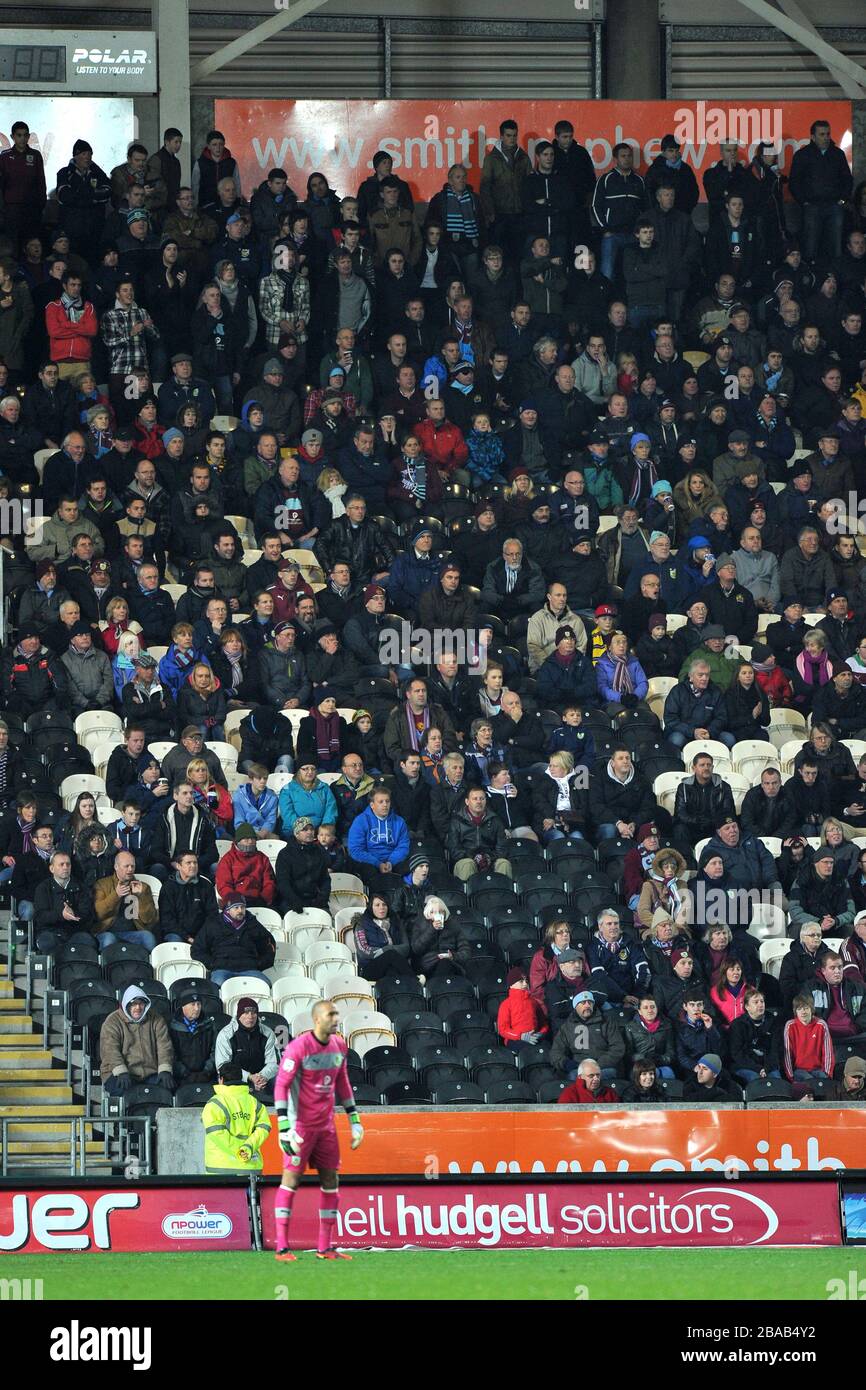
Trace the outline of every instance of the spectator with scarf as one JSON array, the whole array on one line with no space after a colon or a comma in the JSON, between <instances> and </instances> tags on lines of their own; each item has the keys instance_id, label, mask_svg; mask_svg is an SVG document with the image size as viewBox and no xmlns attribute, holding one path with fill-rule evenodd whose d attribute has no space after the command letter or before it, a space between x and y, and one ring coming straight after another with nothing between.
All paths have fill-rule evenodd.
<instances>
[{"instance_id":1,"label":"spectator with scarf","mask_svg":"<svg viewBox=\"0 0 866 1390\"><path fill-rule=\"evenodd\" d=\"M337 711L337 695L330 686L322 685L317 688L309 715L300 721L297 737L297 758L308 758L315 761L320 772L334 772L340 770L343 758L350 751L355 750L355 741L345 719Z\"/></svg>"},{"instance_id":2,"label":"spectator with scarf","mask_svg":"<svg viewBox=\"0 0 866 1390\"><path fill-rule=\"evenodd\" d=\"M637 659L629 654L628 638L624 632L614 632L610 638L606 653L601 656L594 670L600 699L614 708L609 710L610 714L619 715L625 710L632 709L645 698L648 690L647 678Z\"/></svg>"},{"instance_id":3,"label":"spectator with scarf","mask_svg":"<svg viewBox=\"0 0 866 1390\"><path fill-rule=\"evenodd\" d=\"M442 730L446 751L453 751L457 746L453 725L442 705L429 703L427 683L423 677L413 677L406 686L404 698L389 714L384 731L384 752L394 768L398 766L403 751L407 747L419 752L421 735L434 725Z\"/></svg>"},{"instance_id":4,"label":"spectator with scarf","mask_svg":"<svg viewBox=\"0 0 866 1390\"><path fill-rule=\"evenodd\" d=\"M822 688L828 684L835 672L836 666L829 658L825 633L820 630L809 630L803 638L803 648L796 658L792 675L793 699L794 707L808 716L811 711L815 697Z\"/></svg>"},{"instance_id":5,"label":"spectator with scarf","mask_svg":"<svg viewBox=\"0 0 866 1390\"><path fill-rule=\"evenodd\" d=\"M389 975L405 975L410 969L410 946L399 917L383 893L372 893L369 898L368 906L364 913L353 919L354 938L359 971L363 979L377 981Z\"/></svg>"},{"instance_id":6,"label":"spectator with scarf","mask_svg":"<svg viewBox=\"0 0 866 1390\"><path fill-rule=\"evenodd\" d=\"M642 927L647 930L652 926L655 912L660 908L675 921L688 904L689 894L685 878L686 864L682 855L674 848L665 848L657 851L653 857L649 872L641 887L636 910L636 915Z\"/></svg>"},{"instance_id":7,"label":"spectator with scarf","mask_svg":"<svg viewBox=\"0 0 866 1390\"><path fill-rule=\"evenodd\" d=\"M647 434L637 431L630 438L631 465L624 468L623 491L626 504L637 508L642 516L652 496L652 490L658 479L658 465L652 453L652 442Z\"/></svg>"}]
</instances>

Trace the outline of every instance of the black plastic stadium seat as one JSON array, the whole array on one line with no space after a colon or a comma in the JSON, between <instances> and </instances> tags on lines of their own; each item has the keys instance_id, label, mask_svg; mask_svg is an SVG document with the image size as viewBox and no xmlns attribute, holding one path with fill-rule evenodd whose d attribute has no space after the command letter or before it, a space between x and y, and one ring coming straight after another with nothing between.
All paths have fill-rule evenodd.
<instances>
[{"instance_id":1,"label":"black plastic stadium seat","mask_svg":"<svg viewBox=\"0 0 866 1390\"><path fill-rule=\"evenodd\" d=\"M487 1090L486 1095L487 1103L491 1105L526 1104L533 1104L537 1101L535 1089L525 1081L517 1080L495 1084Z\"/></svg>"},{"instance_id":2,"label":"black plastic stadium seat","mask_svg":"<svg viewBox=\"0 0 866 1390\"><path fill-rule=\"evenodd\" d=\"M98 963L90 960L70 960L58 966L55 973L57 987L62 990L72 990L77 983L89 980L104 982L101 969Z\"/></svg>"},{"instance_id":3,"label":"black plastic stadium seat","mask_svg":"<svg viewBox=\"0 0 866 1390\"><path fill-rule=\"evenodd\" d=\"M174 1102L173 1093L163 1086L159 1085L152 1086L141 1084L131 1087L124 1097L124 1113L129 1116L145 1116L150 1118L154 1117L158 1109L172 1106Z\"/></svg>"},{"instance_id":4,"label":"black plastic stadium seat","mask_svg":"<svg viewBox=\"0 0 866 1390\"><path fill-rule=\"evenodd\" d=\"M383 1092L393 1086L401 1084L413 1084L417 1081L417 1077L414 1066L410 1063L383 1063L373 1067L367 1067L365 1074L368 1084L378 1092Z\"/></svg>"},{"instance_id":5,"label":"black plastic stadium seat","mask_svg":"<svg viewBox=\"0 0 866 1390\"><path fill-rule=\"evenodd\" d=\"M437 1084L435 1091L435 1102L440 1105L468 1104L475 1105L483 1105L485 1100L485 1094L481 1087L472 1081L450 1081Z\"/></svg>"},{"instance_id":6,"label":"black plastic stadium seat","mask_svg":"<svg viewBox=\"0 0 866 1390\"><path fill-rule=\"evenodd\" d=\"M214 1094L214 1086L210 1083L190 1083L179 1086L174 1096L174 1104L176 1108L197 1107L203 1107Z\"/></svg>"},{"instance_id":7,"label":"black plastic stadium seat","mask_svg":"<svg viewBox=\"0 0 866 1390\"><path fill-rule=\"evenodd\" d=\"M367 1106L381 1106L382 1102L381 1094L375 1087L368 1084L363 1083L353 1088L356 1102L360 1105Z\"/></svg>"},{"instance_id":8,"label":"black plastic stadium seat","mask_svg":"<svg viewBox=\"0 0 866 1390\"><path fill-rule=\"evenodd\" d=\"M747 1101L769 1101L773 1100L788 1101L793 1100L793 1091L789 1082L780 1078L765 1077L767 1078L758 1078L748 1083L745 1088L745 1096Z\"/></svg>"},{"instance_id":9,"label":"black plastic stadium seat","mask_svg":"<svg viewBox=\"0 0 866 1390\"><path fill-rule=\"evenodd\" d=\"M486 1090L495 1085L516 1079L516 1070L512 1058L511 1062L491 1060L479 1064L471 1068L472 1076L475 1081Z\"/></svg>"},{"instance_id":10,"label":"black plastic stadium seat","mask_svg":"<svg viewBox=\"0 0 866 1390\"><path fill-rule=\"evenodd\" d=\"M399 1083L396 1085L388 1087L384 1093L385 1103L391 1105L415 1106L421 1104L434 1104L433 1095L419 1083Z\"/></svg>"},{"instance_id":11,"label":"black plastic stadium seat","mask_svg":"<svg viewBox=\"0 0 866 1390\"><path fill-rule=\"evenodd\" d=\"M540 1104L557 1104L561 1093L569 1084L564 1078L555 1078L543 1082L538 1086L536 1091L537 1099Z\"/></svg>"},{"instance_id":12,"label":"black plastic stadium seat","mask_svg":"<svg viewBox=\"0 0 866 1390\"><path fill-rule=\"evenodd\" d=\"M540 942L537 936L530 937L525 935L520 935L510 942L503 949L506 960L510 966L527 964L529 960L539 948Z\"/></svg>"},{"instance_id":13,"label":"black plastic stadium seat","mask_svg":"<svg viewBox=\"0 0 866 1390\"><path fill-rule=\"evenodd\" d=\"M411 1065L411 1058L409 1052L403 1047L388 1044L375 1047L366 1052L363 1061L366 1070L371 1076L373 1070L379 1066L396 1065Z\"/></svg>"}]
</instances>

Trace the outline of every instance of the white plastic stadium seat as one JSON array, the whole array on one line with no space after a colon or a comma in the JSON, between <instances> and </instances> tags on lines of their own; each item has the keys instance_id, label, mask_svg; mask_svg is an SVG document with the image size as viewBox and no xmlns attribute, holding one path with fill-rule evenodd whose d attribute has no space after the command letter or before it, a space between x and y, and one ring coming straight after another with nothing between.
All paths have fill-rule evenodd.
<instances>
[{"instance_id":1,"label":"white plastic stadium seat","mask_svg":"<svg viewBox=\"0 0 866 1390\"><path fill-rule=\"evenodd\" d=\"M782 746L779 752L782 772L794 772L794 760L806 741L805 730L800 737L789 738Z\"/></svg>"},{"instance_id":2,"label":"white plastic stadium seat","mask_svg":"<svg viewBox=\"0 0 866 1390\"><path fill-rule=\"evenodd\" d=\"M267 856L270 861L272 866L275 866L277 858L279 854L285 846L286 842L282 840L270 838L265 838L257 841L256 848Z\"/></svg>"},{"instance_id":3,"label":"white plastic stadium seat","mask_svg":"<svg viewBox=\"0 0 866 1390\"><path fill-rule=\"evenodd\" d=\"M690 771L693 758L700 753L710 754L716 764L727 765L727 770L733 770L731 752L721 740L709 739L694 739L685 744L682 750L683 766ZM721 773L721 766L716 766L713 770Z\"/></svg>"},{"instance_id":4,"label":"white plastic stadium seat","mask_svg":"<svg viewBox=\"0 0 866 1390\"><path fill-rule=\"evenodd\" d=\"M778 980L780 975L782 962L790 949L792 942L789 938L780 939L774 938L760 942L760 956L762 968L765 973L769 974Z\"/></svg>"},{"instance_id":5,"label":"white plastic stadium seat","mask_svg":"<svg viewBox=\"0 0 866 1390\"><path fill-rule=\"evenodd\" d=\"M323 989L324 997L329 999L343 1012L358 1010L376 1010L371 984L360 977L351 975L346 977L335 977L329 976L325 979Z\"/></svg>"},{"instance_id":6,"label":"white plastic stadium seat","mask_svg":"<svg viewBox=\"0 0 866 1390\"><path fill-rule=\"evenodd\" d=\"M688 775L686 770L661 773L654 780L653 787L654 795L659 803L669 814L673 816L676 793L680 782Z\"/></svg>"},{"instance_id":7,"label":"white plastic stadium seat","mask_svg":"<svg viewBox=\"0 0 866 1390\"><path fill-rule=\"evenodd\" d=\"M234 1013L233 1003L238 999L248 996L258 1001L261 1008L270 1007L264 1005L263 1001L271 999L270 989L255 977L235 976L225 981L220 988L220 997L225 1006L225 1011L230 1014Z\"/></svg>"},{"instance_id":8,"label":"white plastic stadium seat","mask_svg":"<svg viewBox=\"0 0 866 1390\"><path fill-rule=\"evenodd\" d=\"M276 964L263 972L271 983L271 995L276 1000L278 989L282 982L290 981L305 987L308 981L308 977L302 964L296 961L278 960Z\"/></svg>"},{"instance_id":9,"label":"white plastic stadium seat","mask_svg":"<svg viewBox=\"0 0 866 1390\"><path fill-rule=\"evenodd\" d=\"M96 732L107 734L121 731L123 726L119 716L109 711L100 711L87 711L78 715L74 721L74 728L79 742L88 747L92 746L91 739Z\"/></svg>"},{"instance_id":10,"label":"white plastic stadium seat","mask_svg":"<svg viewBox=\"0 0 866 1390\"><path fill-rule=\"evenodd\" d=\"M296 1012L292 1016L290 1025L292 1037L295 1038L305 1032L311 1031L312 1025L311 1006L309 1005Z\"/></svg>"},{"instance_id":11,"label":"white plastic stadium seat","mask_svg":"<svg viewBox=\"0 0 866 1390\"><path fill-rule=\"evenodd\" d=\"M743 739L735 744L730 754L734 770L748 776L755 782L759 781L760 773L768 765L778 766L778 751L774 744L766 740L754 739Z\"/></svg>"},{"instance_id":12,"label":"white plastic stadium seat","mask_svg":"<svg viewBox=\"0 0 866 1390\"><path fill-rule=\"evenodd\" d=\"M387 1044L396 1045L396 1035L391 1027L391 1020L384 1014L376 1011L354 1010L345 1015L342 1021L342 1031L350 1047L362 1056L373 1047Z\"/></svg>"},{"instance_id":13,"label":"white plastic stadium seat","mask_svg":"<svg viewBox=\"0 0 866 1390\"><path fill-rule=\"evenodd\" d=\"M222 764L227 764L236 770L238 761L238 751L231 743L220 741L207 741L204 746L216 755Z\"/></svg>"},{"instance_id":14,"label":"white plastic stadium seat","mask_svg":"<svg viewBox=\"0 0 866 1390\"><path fill-rule=\"evenodd\" d=\"M321 997L319 988L309 980L304 981L298 976L293 974L277 981L273 988L273 997L277 1011L288 1017L302 1007L308 1008Z\"/></svg>"},{"instance_id":15,"label":"white plastic stadium seat","mask_svg":"<svg viewBox=\"0 0 866 1390\"><path fill-rule=\"evenodd\" d=\"M275 910L267 907L255 906L248 909L249 913L257 919L267 930L272 931L276 930L281 932L283 923L281 914Z\"/></svg>"},{"instance_id":16,"label":"white plastic stadium seat","mask_svg":"<svg viewBox=\"0 0 866 1390\"><path fill-rule=\"evenodd\" d=\"M327 964L332 967L332 973L343 964L351 961L351 954L347 947L341 943L333 941L316 941L304 948L303 959L307 969L311 974L316 965Z\"/></svg>"},{"instance_id":17,"label":"white plastic stadium seat","mask_svg":"<svg viewBox=\"0 0 866 1390\"><path fill-rule=\"evenodd\" d=\"M176 745L174 741L169 740L167 741L157 741L148 743L148 752L161 763L168 754Z\"/></svg>"},{"instance_id":18,"label":"white plastic stadium seat","mask_svg":"<svg viewBox=\"0 0 866 1390\"><path fill-rule=\"evenodd\" d=\"M141 882L150 888L155 903L158 903L159 898L162 886L162 882L155 876L144 873L136 873L135 877Z\"/></svg>"},{"instance_id":19,"label":"white plastic stadium seat","mask_svg":"<svg viewBox=\"0 0 866 1390\"><path fill-rule=\"evenodd\" d=\"M106 795L106 787L103 779L92 774L73 774L64 778L60 787L60 794L66 810L73 811L77 797L83 792L89 792L95 797Z\"/></svg>"},{"instance_id":20,"label":"white plastic stadium seat","mask_svg":"<svg viewBox=\"0 0 866 1390\"><path fill-rule=\"evenodd\" d=\"M839 741L850 750L855 764L866 754L866 740L853 738L846 738Z\"/></svg>"},{"instance_id":21,"label":"white plastic stadium seat","mask_svg":"<svg viewBox=\"0 0 866 1390\"><path fill-rule=\"evenodd\" d=\"M168 989L176 980L194 977L203 979L207 977L207 971L202 962L186 958L180 958L164 962L157 973L157 978Z\"/></svg>"},{"instance_id":22,"label":"white plastic stadium seat","mask_svg":"<svg viewBox=\"0 0 866 1390\"><path fill-rule=\"evenodd\" d=\"M758 903L753 906L750 925L748 930L750 935L763 942L772 939L780 940L786 938L787 924L787 915L781 907L768 903Z\"/></svg>"},{"instance_id":23,"label":"white plastic stadium seat","mask_svg":"<svg viewBox=\"0 0 866 1390\"><path fill-rule=\"evenodd\" d=\"M190 947L187 942L164 942L155 946L150 954L150 960L158 979L160 967L169 961L182 959L188 962L191 960Z\"/></svg>"}]
</instances>

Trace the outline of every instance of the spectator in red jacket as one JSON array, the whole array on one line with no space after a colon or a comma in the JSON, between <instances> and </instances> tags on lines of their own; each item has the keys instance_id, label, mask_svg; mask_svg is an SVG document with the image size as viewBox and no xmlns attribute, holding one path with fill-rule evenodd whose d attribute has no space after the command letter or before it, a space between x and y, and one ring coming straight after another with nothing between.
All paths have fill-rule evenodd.
<instances>
[{"instance_id":1,"label":"spectator in red jacket","mask_svg":"<svg viewBox=\"0 0 866 1390\"><path fill-rule=\"evenodd\" d=\"M97 334L99 325L93 304L83 298L81 275L67 269L62 278L62 293L59 299L49 302L45 309L45 322L49 340L49 357L58 365L60 380L67 379L77 386L83 377L89 374L93 341Z\"/></svg>"},{"instance_id":2,"label":"spectator in red jacket","mask_svg":"<svg viewBox=\"0 0 866 1390\"><path fill-rule=\"evenodd\" d=\"M508 994L499 1007L497 1019L497 1030L508 1048L518 1052L528 1046L535 1046L549 1030L541 1007L529 991L529 979L523 967L515 966L507 973L506 980Z\"/></svg>"},{"instance_id":3,"label":"spectator in red jacket","mask_svg":"<svg viewBox=\"0 0 866 1390\"><path fill-rule=\"evenodd\" d=\"M757 642L752 648L751 663L755 670L755 677L761 691L767 696L771 708L793 707L793 688L787 676L776 664L776 656L769 646Z\"/></svg>"},{"instance_id":4,"label":"spectator in red jacket","mask_svg":"<svg viewBox=\"0 0 866 1390\"><path fill-rule=\"evenodd\" d=\"M784 1072L789 1081L827 1080L832 1076L835 1063L834 1049L828 1026L821 1018L815 1018L812 999L803 993L793 1000L794 1017L785 1024L783 1040Z\"/></svg>"},{"instance_id":5,"label":"spectator in red jacket","mask_svg":"<svg viewBox=\"0 0 866 1390\"><path fill-rule=\"evenodd\" d=\"M603 1085L601 1069L595 1060L588 1058L580 1063L575 1081L561 1092L558 1098L558 1104L587 1104L596 1105L606 1103L618 1103L618 1098L615 1091L609 1086Z\"/></svg>"},{"instance_id":6,"label":"spectator in red jacket","mask_svg":"<svg viewBox=\"0 0 866 1390\"><path fill-rule=\"evenodd\" d=\"M275 894L275 875L268 856L257 849L257 839L255 830L249 823L242 823L237 830L233 845L218 863L215 879L217 892L223 901L231 894L243 893L248 907L272 906Z\"/></svg>"},{"instance_id":7,"label":"spectator in red jacket","mask_svg":"<svg viewBox=\"0 0 866 1390\"><path fill-rule=\"evenodd\" d=\"M440 399L432 399L427 402L427 418L414 427L413 433L420 441L428 464L436 466L443 482L455 481L469 487L471 480L465 468L465 464L468 459L468 447L459 428L445 418L445 402Z\"/></svg>"}]
</instances>

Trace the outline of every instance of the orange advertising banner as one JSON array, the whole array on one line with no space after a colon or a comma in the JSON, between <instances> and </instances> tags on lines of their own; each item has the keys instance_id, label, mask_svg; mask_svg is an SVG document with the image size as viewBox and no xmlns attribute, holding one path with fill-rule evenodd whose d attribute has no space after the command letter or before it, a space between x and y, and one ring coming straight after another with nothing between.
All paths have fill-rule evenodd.
<instances>
[{"instance_id":1,"label":"orange advertising banner","mask_svg":"<svg viewBox=\"0 0 866 1390\"><path fill-rule=\"evenodd\" d=\"M449 1174L721 1171L802 1172L841 1168L866 1168L866 1109L820 1106L785 1109L665 1109L585 1111L563 1107L552 1110L469 1111L451 1110L390 1111L386 1108L364 1111L364 1144L353 1153L349 1147L348 1121L341 1113L337 1119L344 1173L365 1175L408 1174L430 1178ZM281 1173L282 1161L274 1127L264 1147L264 1173Z\"/></svg>"},{"instance_id":2,"label":"orange advertising banner","mask_svg":"<svg viewBox=\"0 0 866 1390\"><path fill-rule=\"evenodd\" d=\"M298 198L305 198L307 177L314 171L323 172L340 197L354 192L372 172L372 156L381 148L392 155L395 173L409 182L415 199L427 202L442 187L451 163L465 163L476 190L485 152L497 140L499 123L508 116L518 121L521 143L531 154L538 140L552 138L556 120L567 118L574 124L576 139L588 149L598 175L610 167L612 146L625 141L635 149L636 167L643 172L660 152L660 139L670 131L682 141L684 159L700 176L719 156L718 141L727 131L751 154L760 139L781 152L780 167L784 174L796 149L807 142L812 121L829 119L833 137L851 159L852 104L844 101L792 101L773 106L742 106L671 102L473 100L444 102L413 100L350 101L316 100L301 101L217 99L214 120L239 164L244 193L248 198L272 167L283 167Z\"/></svg>"}]
</instances>

